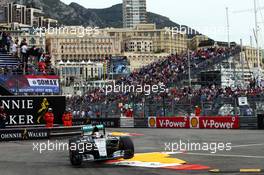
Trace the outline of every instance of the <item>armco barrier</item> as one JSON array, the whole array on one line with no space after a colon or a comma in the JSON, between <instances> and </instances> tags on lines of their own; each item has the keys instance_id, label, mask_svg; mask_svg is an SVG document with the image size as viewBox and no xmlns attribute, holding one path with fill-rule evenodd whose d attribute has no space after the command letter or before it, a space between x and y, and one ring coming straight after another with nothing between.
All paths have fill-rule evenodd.
<instances>
[{"instance_id":1,"label":"armco barrier","mask_svg":"<svg viewBox=\"0 0 264 175\"><path fill-rule=\"evenodd\" d=\"M148 128L148 118L134 118L134 127L137 128Z\"/></svg>"},{"instance_id":2,"label":"armco barrier","mask_svg":"<svg viewBox=\"0 0 264 175\"><path fill-rule=\"evenodd\" d=\"M240 128L243 129L258 129L258 118L253 116L247 117L249 116L245 117L241 116L240 119Z\"/></svg>"},{"instance_id":3,"label":"armco barrier","mask_svg":"<svg viewBox=\"0 0 264 175\"><path fill-rule=\"evenodd\" d=\"M71 136L80 135L82 134L82 126L85 126L83 125L79 126L65 127L55 127L50 129L50 138L57 137Z\"/></svg>"},{"instance_id":4,"label":"armco barrier","mask_svg":"<svg viewBox=\"0 0 264 175\"><path fill-rule=\"evenodd\" d=\"M160 117L138 118L113 118L89 119L89 121L86 119L79 119L74 121L76 122L94 124L103 124L107 127L111 127L115 128L122 127L130 128L128 127L143 128L147 128L145 127L154 128L193 128L204 129L202 128L211 129L239 129L237 128L246 129L258 129L258 117L248 117L218 116L213 117L207 116L203 116L201 117ZM70 127L60 127L59 128L57 124L56 127L47 129L41 125L32 126L32 125L25 126L19 125L17 126L8 126L7 129L0 129L0 141L30 140L48 139L50 138L57 137L72 136L81 135L81 129L82 125Z\"/></svg>"},{"instance_id":5,"label":"armco barrier","mask_svg":"<svg viewBox=\"0 0 264 175\"><path fill-rule=\"evenodd\" d=\"M10 129L25 128L45 128L45 124L41 124L37 125L12 125L6 126L6 129ZM52 125L55 127L59 127L61 125L57 124Z\"/></svg>"},{"instance_id":6,"label":"armco barrier","mask_svg":"<svg viewBox=\"0 0 264 175\"><path fill-rule=\"evenodd\" d=\"M115 128L119 128L120 126L120 118L80 118L76 119L73 119L73 125L85 125L90 124L95 125L102 124L106 127Z\"/></svg>"},{"instance_id":7,"label":"armco barrier","mask_svg":"<svg viewBox=\"0 0 264 175\"><path fill-rule=\"evenodd\" d=\"M257 123L258 129L264 129L264 114L258 114L257 117Z\"/></svg>"},{"instance_id":8,"label":"armco barrier","mask_svg":"<svg viewBox=\"0 0 264 175\"><path fill-rule=\"evenodd\" d=\"M121 117L120 120L120 127L123 128L134 128L134 118Z\"/></svg>"},{"instance_id":9,"label":"armco barrier","mask_svg":"<svg viewBox=\"0 0 264 175\"><path fill-rule=\"evenodd\" d=\"M239 120L239 116L216 116L212 117L208 116L203 116L199 117L149 117L148 120L148 126L151 128L189 128L208 129L236 129L240 128Z\"/></svg>"},{"instance_id":10,"label":"armco barrier","mask_svg":"<svg viewBox=\"0 0 264 175\"><path fill-rule=\"evenodd\" d=\"M96 125L103 124L105 127L118 128L120 127L120 118L101 118L97 119L93 119L89 120L92 122L89 122L93 125Z\"/></svg>"}]
</instances>

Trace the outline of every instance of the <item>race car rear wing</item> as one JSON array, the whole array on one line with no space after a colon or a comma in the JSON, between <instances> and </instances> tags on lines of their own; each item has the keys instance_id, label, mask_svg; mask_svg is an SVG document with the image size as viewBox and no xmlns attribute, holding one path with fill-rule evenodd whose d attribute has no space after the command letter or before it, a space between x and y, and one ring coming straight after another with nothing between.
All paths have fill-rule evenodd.
<instances>
[{"instance_id":1,"label":"race car rear wing","mask_svg":"<svg viewBox=\"0 0 264 175\"><path fill-rule=\"evenodd\" d=\"M105 129L104 125L85 125L87 126L83 126L82 129L83 133L87 133L92 132L97 128L99 130L103 130L105 136Z\"/></svg>"}]
</instances>

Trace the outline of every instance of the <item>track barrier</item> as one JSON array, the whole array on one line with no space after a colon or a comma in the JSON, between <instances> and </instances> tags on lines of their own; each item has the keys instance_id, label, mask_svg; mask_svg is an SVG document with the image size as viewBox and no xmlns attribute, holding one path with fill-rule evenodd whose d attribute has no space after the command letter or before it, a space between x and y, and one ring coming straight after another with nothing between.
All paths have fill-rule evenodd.
<instances>
[{"instance_id":1,"label":"track barrier","mask_svg":"<svg viewBox=\"0 0 264 175\"><path fill-rule=\"evenodd\" d=\"M45 128L18 128L16 129L10 129L0 130L0 141L8 141L25 140L31 140L48 139L50 136L50 130Z\"/></svg>"},{"instance_id":2,"label":"track barrier","mask_svg":"<svg viewBox=\"0 0 264 175\"><path fill-rule=\"evenodd\" d=\"M148 128L148 118L134 118L134 127L137 128Z\"/></svg>"},{"instance_id":3,"label":"track barrier","mask_svg":"<svg viewBox=\"0 0 264 175\"><path fill-rule=\"evenodd\" d=\"M120 120L120 127L123 128L134 128L134 118L128 117L130 118L125 117L121 117Z\"/></svg>"},{"instance_id":4,"label":"track barrier","mask_svg":"<svg viewBox=\"0 0 264 175\"><path fill-rule=\"evenodd\" d=\"M192 116L194 117L149 117L148 122L148 126L151 128L183 128L188 129L186 128L203 129L238 129L240 128L239 117L237 116L202 116L198 117Z\"/></svg>"},{"instance_id":5,"label":"track barrier","mask_svg":"<svg viewBox=\"0 0 264 175\"><path fill-rule=\"evenodd\" d=\"M257 117L257 121L258 129L264 129L264 114L258 114Z\"/></svg>"},{"instance_id":6,"label":"track barrier","mask_svg":"<svg viewBox=\"0 0 264 175\"><path fill-rule=\"evenodd\" d=\"M242 116L240 118L240 129L258 129L258 121L257 117L249 116L251 117L245 116L246 117Z\"/></svg>"},{"instance_id":7,"label":"track barrier","mask_svg":"<svg viewBox=\"0 0 264 175\"><path fill-rule=\"evenodd\" d=\"M81 129L83 125L91 124L95 125L99 124L103 124L109 128L174 128L197 129L258 129L256 128L263 129L264 123L264 115L258 115L258 117L249 117L227 116L204 116L198 117L194 116L188 117L184 116L174 117L159 117L137 118L91 118L85 119L81 118L73 120L74 126L70 127L62 127L58 124L54 124L55 128L45 128L44 125L15 125L9 126L5 129L0 129L0 141L28 140L33 140L46 139L60 137L74 136L81 135L82 132Z\"/></svg>"},{"instance_id":8,"label":"track barrier","mask_svg":"<svg viewBox=\"0 0 264 175\"><path fill-rule=\"evenodd\" d=\"M73 125L86 125L90 124L95 125L99 125L103 124L106 127L115 128L119 128L120 126L120 118L76 118L78 119L73 119Z\"/></svg>"}]
</instances>

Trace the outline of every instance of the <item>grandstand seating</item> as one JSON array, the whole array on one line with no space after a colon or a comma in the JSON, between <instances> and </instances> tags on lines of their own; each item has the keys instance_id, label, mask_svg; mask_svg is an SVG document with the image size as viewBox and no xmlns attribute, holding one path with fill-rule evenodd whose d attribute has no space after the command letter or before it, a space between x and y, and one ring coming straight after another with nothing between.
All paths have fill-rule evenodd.
<instances>
[{"instance_id":1,"label":"grandstand seating","mask_svg":"<svg viewBox=\"0 0 264 175\"><path fill-rule=\"evenodd\" d=\"M0 51L0 68L9 67L11 67L16 66L20 63L18 58L15 58L15 57L11 55L6 53L1 53Z\"/></svg>"},{"instance_id":2,"label":"grandstand seating","mask_svg":"<svg viewBox=\"0 0 264 175\"><path fill-rule=\"evenodd\" d=\"M211 59L205 60L199 63L196 68L192 67L191 70L191 77L194 78L198 78L201 72L209 70L214 66L218 64L219 64L225 60L229 59L231 57L236 57L240 52L240 47L236 47L235 49L230 52L230 54L223 56L218 56ZM188 80L188 73L187 71L183 73L178 75L179 80L176 85L176 86L181 87L183 84L184 86L184 81ZM192 62L191 63L192 65Z\"/></svg>"},{"instance_id":3,"label":"grandstand seating","mask_svg":"<svg viewBox=\"0 0 264 175\"><path fill-rule=\"evenodd\" d=\"M7 68L11 67L16 66L20 63L19 59L7 53L0 52L0 68ZM0 84L0 95L14 95L5 87L3 86L5 85Z\"/></svg>"},{"instance_id":4,"label":"grandstand seating","mask_svg":"<svg viewBox=\"0 0 264 175\"><path fill-rule=\"evenodd\" d=\"M184 86L184 81L188 81L188 69L185 69L188 67L187 54L177 56L173 55L162 61L156 62L141 69L127 77L125 77L116 81L116 84L153 84L161 82L165 84L169 88L176 88L176 94L171 94L169 98L167 94L152 94L145 97L145 103L148 103L151 99L150 104L156 103L160 103L162 105L166 104L165 99L171 100L175 98L179 98L176 103L180 103L191 104L194 100L196 104L200 101L200 97L198 93L191 90L185 89L185 90L180 88ZM80 97L80 102L75 104L81 104L83 105L73 106L75 100L74 99L68 101L71 107L77 110L80 110L81 106L93 106L95 103L99 103L107 101L111 103L120 102L124 103L133 101L133 103L142 102L143 94L127 93L113 93L106 95L98 90L93 90L95 91L87 92L84 96ZM198 77L200 73L209 69L225 60L235 56L240 52L240 48L236 47L229 50L225 50L221 53L211 52L212 57L208 58L203 58L196 56L194 51L193 55L190 60L192 65L191 70L192 78ZM189 98L189 94L191 94L191 99ZM158 106L157 109L161 109Z\"/></svg>"}]
</instances>

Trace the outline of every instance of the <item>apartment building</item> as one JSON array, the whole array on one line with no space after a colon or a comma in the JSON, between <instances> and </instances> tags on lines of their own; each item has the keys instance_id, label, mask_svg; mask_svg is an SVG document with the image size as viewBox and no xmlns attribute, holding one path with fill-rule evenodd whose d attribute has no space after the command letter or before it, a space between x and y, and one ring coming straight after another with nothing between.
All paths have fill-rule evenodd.
<instances>
[{"instance_id":1,"label":"apartment building","mask_svg":"<svg viewBox=\"0 0 264 175\"><path fill-rule=\"evenodd\" d=\"M52 32L46 33L46 37L47 47L49 51L53 58L52 61L54 65L62 60L67 62L68 60L77 62L92 60L104 61L108 57L112 55L121 55L121 47L119 39L110 36L101 31L97 31L100 33L89 35L91 34L86 34L82 36L79 34L71 31L77 30L72 28L79 28L78 26L74 27L73 26L68 30L63 30L67 33L62 32L60 33L57 32L53 33Z\"/></svg>"},{"instance_id":2,"label":"apartment building","mask_svg":"<svg viewBox=\"0 0 264 175\"><path fill-rule=\"evenodd\" d=\"M37 8L28 7L24 5L12 3L7 3L7 4L0 6L0 23L4 23L11 28L13 28L10 26L17 25L23 26L40 27L44 27L57 26L58 21L53 19L47 18L45 18L42 10Z\"/></svg>"},{"instance_id":3,"label":"apartment building","mask_svg":"<svg viewBox=\"0 0 264 175\"><path fill-rule=\"evenodd\" d=\"M147 22L147 17L146 4L146 0L123 0L123 27L126 28L132 28L136 26L138 24L142 24Z\"/></svg>"}]
</instances>

